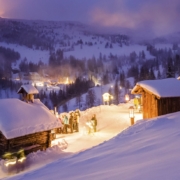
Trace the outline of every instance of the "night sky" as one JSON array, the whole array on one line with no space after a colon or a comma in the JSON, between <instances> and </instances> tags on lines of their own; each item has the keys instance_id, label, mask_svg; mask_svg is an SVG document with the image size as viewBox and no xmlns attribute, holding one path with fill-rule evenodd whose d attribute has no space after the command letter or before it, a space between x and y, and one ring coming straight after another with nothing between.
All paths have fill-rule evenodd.
<instances>
[{"instance_id":1,"label":"night sky","mask_svg":"<svg viewBox=\"0 0 180 180\"><path fill-rule=\"evenodd\" d=\"M28 19L44 20L77 21L88 24L92 24L97 25L104 28L107 27L113 29L122 28L126 28L144 32L150 32L156 35L161 35L180 31L180 0L0 0L0 16L5 18Z\"/></svg>"}]
</instances>

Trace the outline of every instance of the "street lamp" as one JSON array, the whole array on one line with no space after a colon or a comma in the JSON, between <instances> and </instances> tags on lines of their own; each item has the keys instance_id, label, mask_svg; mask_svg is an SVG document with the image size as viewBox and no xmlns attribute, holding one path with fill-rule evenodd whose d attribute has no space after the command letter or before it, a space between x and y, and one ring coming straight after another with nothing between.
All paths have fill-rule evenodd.
<instances>
[{"instance_id":1,"label":"street lamp","mask_svg":"<svg viewBox=\"0 0 180 180\"><path fill-rule=\"evenodd\" d=\"M125 96L125 101L128 102L129 100L129 95L127 93Z\"/></svg>"},{"instance_id":2,"label":"street lamp","mask_svg":"<svg viewBox=\"0 0 180 180\"><path fill-rule=\"evenodd\" d=\"M129 116L131 123L132 126L134 123L134 108L135 107L131 106L129 108Z\"/></svg>"}]
</instances>

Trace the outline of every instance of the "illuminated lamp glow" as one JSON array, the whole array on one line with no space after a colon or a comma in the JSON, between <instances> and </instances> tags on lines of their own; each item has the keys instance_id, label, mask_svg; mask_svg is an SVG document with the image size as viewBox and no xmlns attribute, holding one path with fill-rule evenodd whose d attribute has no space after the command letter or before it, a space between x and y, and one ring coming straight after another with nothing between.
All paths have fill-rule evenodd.
<instances>
[{"instance_id":1,"label":"illuminated lamp glow","mask_svg":"<svg viewBox=\"0 0 180 180\"><path fill-rule=\"evenodd\" d=\"M5 163L4 163L7 168L9 165L13 165L16 164L17 160L17 158L15 158L11 159L5 160Z\"/></svg>"},{"instance_id":2,"label":"illuminated lamp glow","mask_svg":"<svg viewBox=\"0 0 180 180\"><path fill-rule=\"evenodd\" d=\"M19 159L18 158L18 162L22 162L21 163L27 158L25 157L23 157Z\"/></svg>"}]
</instances>

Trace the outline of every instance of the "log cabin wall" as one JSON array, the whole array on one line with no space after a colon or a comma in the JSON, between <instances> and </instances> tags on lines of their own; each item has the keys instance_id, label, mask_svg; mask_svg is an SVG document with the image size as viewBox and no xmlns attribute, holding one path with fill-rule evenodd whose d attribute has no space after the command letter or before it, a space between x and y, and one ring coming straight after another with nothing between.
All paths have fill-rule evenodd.
<instances>
[{"instance_id":1,"label":"log cabin wall","mask_svg":"<svg viewBox=\"0 0 180 180\"><path fill-rule=\"evenodd\" d=\"M27 135L20 137L12 139L9 140L9 147L8 151L16 151L22 148L23 149L25 149L26 154L28 154L35 151L40 150L44 150L48 147L48 143L49 135L48 131L44 131L44 132L35 133L33 134Z\"/></svg>"},{"instance_id":2,"label":"log cabin wall","mask_svg":"<svg viewBox=\"0 0 180 180\"><path fill-rule=\"evenodd\" d=\"M137 89L134 90L133 94L141 94L142 99L143 113L143 119L146 119L156 117L161 115L165 115L166 114L175 112L180 111L180 97L171 97L161 98L155 95L151 92L146 89L144 89L140 86L138 86Z\"/></svg>"},{"instance_id":3,"label":"log cabin wall","mask_svg":"<svg viewBox=\"0 0 180 180\"><path fill-rule=\"evenodd\" d=\"M157 99L155 95L152 94L152 95L147 92L145 92L142 94L143 102L143 118L146 119L156 117L158 116L167 114L175 112L180 111L180 97L170 98L165 98Z\"/></svg>"},{"instance_id":4,"label":"log cabin wall","mask_svg":"<svg viewBox=\"0 0 180 180\"><path fill-rule=\"evenodd\" d=\"M158 106L157 100L158 102L158 100L155 95L151 95L151 108L152 106L150 114L151 118L159 116L158 115L158 110L157 112Z\"/></svg>"},{"instance_id":5,"label":"log cabin wall","mask_svg":"<svg viewBox=\"0 0 180 180\"><path fill-rule=\"evenodd\" d=\"M146 92L143 92L142 96L143 104L142 103L143 109L143 117L145 120L148 116L148 111L147 100L147 96Z\"/></svg>"},{"instance_id":6,"label":"log cabin wall","mask_svg":"<svg viewBox=\"0 0 180 180\"><path fill-rule=\"evenodd\" d=\"M60 132L59 131L59 128L58 128L51 130L32 134L19 137L7 140L4 135L0 132L0 156L1 158L3 154L7 152L15 152L21 149L24 149L26 155L32 152L35 152L39 150L45 150L50 147L51 147L51 143L56 137L56 133Z\"/></svg>"},{"instance_id":7,"label":"log cabin wall","mask_svg":"<svg viewBox=\"0 0 180 180\"><path fill-rule=\"evenodd\" d=\"M143 108L143 118L146 119L158 116L157 105L158 107L158 101L156 97L152 94L148 94L150 93L144 91L142 94Z\"/></svg>"},{"instance_id":8,"label":"log cabin wall","mask_svg":"<svg viewBox=\"0 0 180 180\"><path fill-rule=\"evenodd\" d=\"M159 100L158 101L158 116L163 115L170 113L171 113L175 112L180 111L180 97L174 97L172 98L162 98Z\"/></svg>"},{"instance_id":9,"label":"log cabin wall","mask_svg":"<svg viewBox=\"0 0 180 180\"><path fill-rule=\"evenodd\" d=\"M0 157L6 152L8 145L8 141L7 140L1 132L0 133Z\"/></svg>"},{"instance_id":10,"label":"log cabin wall","mask_svg":"<svg viewBox=\"0 0 180 180\"><path fill-rule=\"evenodd\" d=\"M51 134L51 131L43 131L45 132L41 132L32 134L19 137L7 140L3 135L4 134L0 133L0 156L1 158L3 154L7 152L15 152L21 149L24 149L26 155L32 152L34 152L40 150L44 150L49 147L50 147L51 143L51 142L53 138Z\"/></svg>"}]
</instances>

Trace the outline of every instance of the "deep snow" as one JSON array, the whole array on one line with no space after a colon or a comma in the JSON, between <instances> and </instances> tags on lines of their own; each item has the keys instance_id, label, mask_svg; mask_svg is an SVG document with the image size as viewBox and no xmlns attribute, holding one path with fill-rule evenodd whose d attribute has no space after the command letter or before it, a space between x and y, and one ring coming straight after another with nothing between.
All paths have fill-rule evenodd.
<instances>
[{"instance_id":1,"label":"deep snow","mask_svg":"<svg viewBox=\"0 0 180 180\"><path fill-rule=\"evenodd\" d=\"M52 148L49 148L48 151L44 152L40 152L31 154L27 157L28 161L28 166L25 172L39 168L45 165L58 159L60 159L71 156L78 153L97 145L98 145L112 138L118 134L130 125L130 122L128 114L128 107L133 104L129 103L127 104L122 104L118 106L108 106L104 105L92 108L81 112L80 125L80 131L79 133L67 134L62 134L56 139L57 143L63 139L68 143L68 148L66 149L65 150L62 146L58 147L56 146ZM89 120L94 113L96 113L98 121L98 132L97 132L93 134L87 134L85 125L87 120ZM140 113L136 113L135 121L142 118L142 116ZM0 171L0 178L7 176L7 175ZM63 151L61 150L64 149Z\"/></svg>"},{"instance_id":2,"label":"deep snow","mask_svg":"<svg viewBox=\"0 0 180 180\"><path fill-rule=\"evenodd\" d=\"M81 121L81 130L79 134L74 134L62 137L66 139L69 144L68 148L63 152L64 156L58 157L54 162L47 164L42 168L30 171L8 178L8 179L17 180L21 179L25 180L34 179L42 180L55 179L78 180L85 179L112 179L135 180L143 179L150 180L157 180L161 179L168 180L172 179L177 180L180 178L180 173L179 169L180 161L179 154L180 144L179 133L180 122L179 120L180 112L170 114L147 120L138 120L134 126L129 126L128 108L130 104L126 104L119 106L102 106L87 110L92 113L96 112L98 119L98 132L93 135L85 135L82 130L84 122L88 113L84 112ZM140 114L136 112L135 115L137 120ZM66 156L64 154L72 152L73 153ZM49 158L54 153L48 155Z\"/></svg>"}]
</instances>

